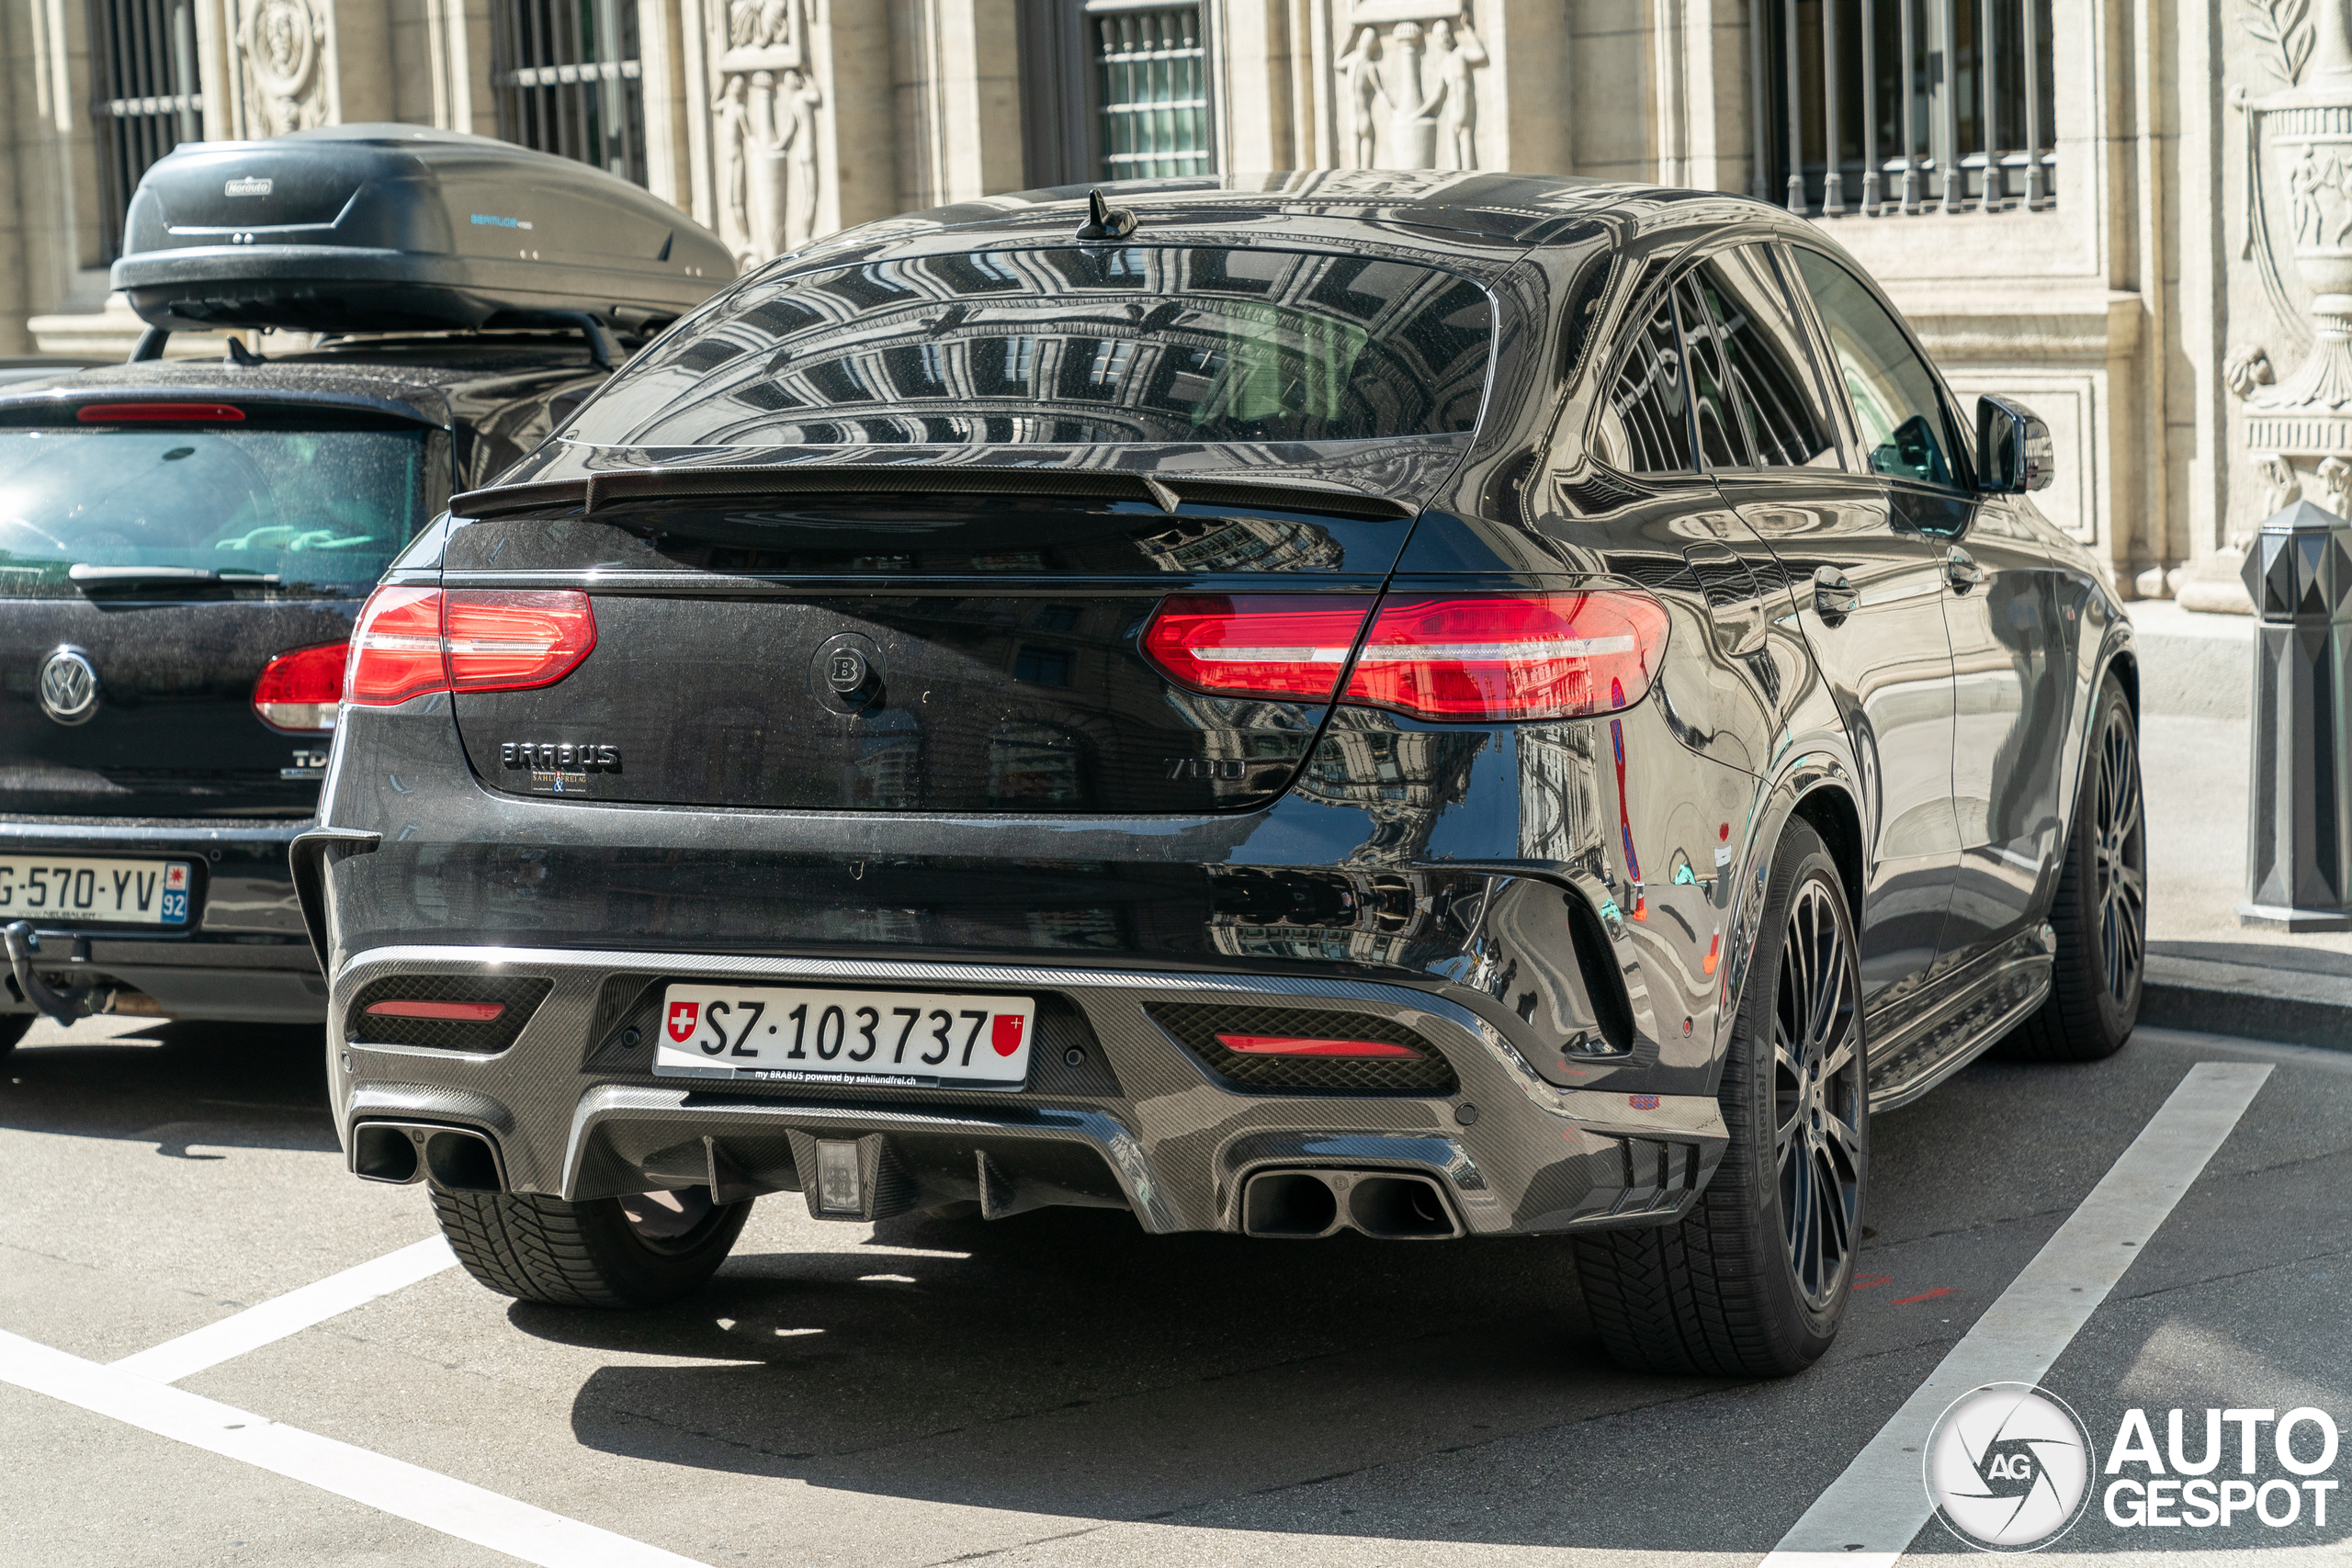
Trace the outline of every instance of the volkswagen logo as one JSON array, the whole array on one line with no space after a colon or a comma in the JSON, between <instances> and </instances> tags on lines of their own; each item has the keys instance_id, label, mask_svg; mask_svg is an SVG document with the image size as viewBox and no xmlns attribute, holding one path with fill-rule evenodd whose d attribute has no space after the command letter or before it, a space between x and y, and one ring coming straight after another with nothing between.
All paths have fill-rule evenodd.
<instances>
[{"instance_id":1,"label":"volkswagen logo","mask_svg":"<svg viewBox=\"0 0 2352 1568\"><path fill-rule=\"evenodd\" d=\"M52 720L63 726L76 726L88 720L96 711L99 698L97 672L86 654L77 647L61 646L50 654L40 667L38 681L38 694L41 710Z\"/></svg>"}]
</instances>

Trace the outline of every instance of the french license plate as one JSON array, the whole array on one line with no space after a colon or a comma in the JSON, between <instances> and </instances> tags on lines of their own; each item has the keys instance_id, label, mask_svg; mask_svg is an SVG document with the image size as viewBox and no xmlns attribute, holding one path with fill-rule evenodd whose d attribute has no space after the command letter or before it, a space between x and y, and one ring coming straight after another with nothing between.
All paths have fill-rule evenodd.
<instances>
[{"instance_id":1,"label":"french license plate","mask_svg":"<svg viewBox=\"0 0 2352 1568\"><path fill-rule=\"evenodd\" d=\"M188 922L191 873L188 862L102 859L32 854L0 854L0 922L22 919L33 920L179 926Z\"/></svg>"},{"instance_id":2,"label":"french license plate","mask_svg":"<svg viewBox=\"0 0 2352 1568\"><path fill-rule=\"evenodd\" d=\"M1024 1085L1035 1021L1035 1001L1026 997L941 995L933 993L680 984L666 987L653 1071L666 1076L1008 1089Z\"/></svg>"}]
</instances>

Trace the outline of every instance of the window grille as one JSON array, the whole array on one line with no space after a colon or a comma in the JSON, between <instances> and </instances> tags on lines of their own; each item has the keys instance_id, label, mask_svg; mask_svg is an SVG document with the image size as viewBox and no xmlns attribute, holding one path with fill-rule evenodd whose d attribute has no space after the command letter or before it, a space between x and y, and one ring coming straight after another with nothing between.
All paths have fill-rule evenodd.
<instances>
[{"instance_id":1,"label":"window grille","mask_svg":"<svg viewBox=\"0 0 2352 1568\"><path fill-rule=\"evenodd\" d=\"M636 0L499 0L493 9L494 88L501 137L537 150L588 163L642 185L646 178L645 113Z\"/></svg>"},{"instance_id":2,"label":"window grille","mask_svg":"<svg viewBox=\"0 0 2352 1568\"><path fill-rule=\"evenodd\" d=\"M1088 21L1094 41L1102 177L1114 179L1200 174L1211 171L1206 52L1202 35L1202 8L1198 4L1136 7L1089 5Z\"/></svg>"},{"instance_id":3,"label":"window grille","mask_svg":"<svg viewBox=\"0 0 2352 1568\"><path fill-rule=\"evenodd\" d=\"M1810 216L2048 209L2057 201L2052 0L1748 0L1751 73L1756 83L1755 193Z\"/></svg>"},{"instance_id":4,"label":"window grille","mask_svg":"<svg viewBox=\"0 0 2352 1568\"><path fill-rule=\"evenodd\" d=\"M193 0L91 0L90 21L95 118L104 198L103 236L107 258L119 254L129 201L144 172L181 141L200 139L203 101L198 84Z\"/></svg>"}]
</instances>

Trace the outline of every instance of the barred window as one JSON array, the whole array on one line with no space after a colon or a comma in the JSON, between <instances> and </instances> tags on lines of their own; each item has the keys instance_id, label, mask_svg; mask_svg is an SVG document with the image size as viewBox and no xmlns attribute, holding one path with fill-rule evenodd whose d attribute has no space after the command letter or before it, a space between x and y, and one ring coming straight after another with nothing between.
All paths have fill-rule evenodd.
<instances>
[{"instance_id":1,"label":"barred window","mask_svg":"<svg viewBox=\"0 0 2352 1568\"><path fill-rule=\"evenodd\" d=\"M1025 182L1035 187L1207 173L1216 167L1211 108L1214 89L1206 29L1214 24L1208 6L1137 0L1018 0Z\"/></svg>"},{"instance_id":2,"label":"barred window","mask_svg":"<svg viewBox=\"0 0 2352 1568\"><path fill-rule=\"evenodd\" d=\"M2040 210L2057 201L2052 0L1747 0L1751 74L1757 81L1753 193L1810 215Z\"/></svg>"},{"instance_id":3,"label":"barred window","mask_svg":"<svg viewBox=\"0 0 2352 1568\"><path fill-rule=\"evenodd\" d=\"M199 91L195 20L191 0L95 0L90 8L94 113L103 189L102 221L106 256L119 255L129 202L143 173L181 141L201 139L204 100Z\"/></svg>"},{"instance_id":4,"label":"barred window","mask_svg":"<svg viewBox=\"0 0 2352 1568\"><path fill-rule=\"evenodd\" d=\"M1097 39L1102 177L1114 179L1199 174L1210 171L1206 52L1202 38L1201 6L1195 4L1102 12L1090 16Z\"/></svg>"},{"instance_id":5,"label":"barred window","mask_svg":"<svg viewBox=\"0 0 2352 1568\"><path fill-rule=\"evenodd\" d=\"M644 99L636 0L495 0L492 10L495 93L500 136L528 147L590 164L642 185L647 168Z\"/></svg>"}]
</instances>

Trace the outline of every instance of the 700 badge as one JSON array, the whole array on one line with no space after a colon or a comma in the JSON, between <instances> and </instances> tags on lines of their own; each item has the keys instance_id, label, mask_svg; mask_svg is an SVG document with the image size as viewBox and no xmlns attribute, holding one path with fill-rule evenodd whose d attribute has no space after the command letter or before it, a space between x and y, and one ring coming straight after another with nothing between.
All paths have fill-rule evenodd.
<instances>
[{"instance_id":1,"label":"700 badge","mask_svg":"<svg viewBox=\"0 0 2352 1568\"><path fill-rule=\"evenodd\" d=\"M662 1031L656 1043L655 1072L665 1075L833 1081L872 1079L900 1083L1015 1088L1024 1082L1035 1018L1035 999L1022 997L940 995L932 993L676 985L665 989Z\"/></svg>"}]
</instances>

